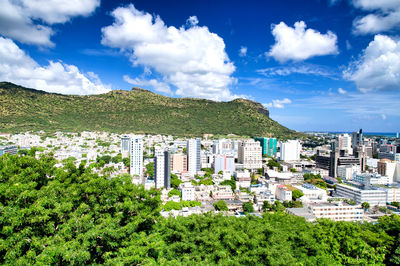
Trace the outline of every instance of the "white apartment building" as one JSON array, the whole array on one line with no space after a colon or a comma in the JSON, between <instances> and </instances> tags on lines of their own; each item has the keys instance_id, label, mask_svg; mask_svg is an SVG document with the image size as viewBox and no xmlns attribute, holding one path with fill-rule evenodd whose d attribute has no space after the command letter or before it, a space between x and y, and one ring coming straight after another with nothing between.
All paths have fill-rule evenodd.
<instances>
[{"instance_id":1,"label":"white apartment building","mask_svg":"<svg viewBox=\"0 0 400 266\"><path fill-rule=\"evenodd\" d=\"M235 197L230 186L228 185L218 185L213 192L212 196L214 200L234 200L235 198Z\"/></svg>"},{"instance_id":2,"label":"white apartment building","mask_svg":"<svg viewBox=\"0 0 400 266\"><path fill-rule=\"evenodd\" d=\"M275 195L278 200L287 201L291 201L292 199L292 191L287 188L287 187L283 185L279 185L276 187L275 194Z\"/></svg>"},{"instance_id":3,"label":"white apartment building","mask_svg":"<svg viewBox=\"0 0 400 266\"><path fill-rule=\"evenodd\" d=\"M326 190L317 187L311 184L305 183L301 186L293 186L300 191L305 195L301 198L303 202L326 202L328 198L328 196Z\"/></svg>"},{"instance_id":4,"label":"white apartment building","mask_svg":"<svg viewBox=\"0 0 400 266\"><path fill-rule=\"evenodd\" d=\"M200 162L201 156L200 158L201 143L199 138L195 139L189 139L187 142L187 159L188 165L187 169L191 175L197 174L195 173L199 171L201 166Z\"/></svg>"},{"instance_id":5,"label":"white apartment building","mask_svg":"<svg viewBox=\"0 0 400 266\"><path fill-rule=\"evenodd\" d=\"M385 206L387 197L386 192L381 190L375 189L362 189L355 187L343 184L337 184L336 187L336 192L337 196L346 198L354 200L358 204L362 204L363 202L367 202L372 206Z\"/></svg>"},{"instance_id":6,"label":"white apartment building","mask_svg":"<svg viewBox=\"0 0 400 266\"><path fill-rule=\"evenodd\" d=\"M195 200L195 189L193 185L189 182L185 182L185 183L180 184L180 189L182 196L182 200L185 201L191 201Z\"/></svg>"},{"instance_id":7,"label":"white apartment building","mask_svg":"<svg viewBox=\"0 0 400 266\"><path fill-rule=\"evenodd\" d=\"M371 185L387 185L393 183L392 180L390 180L388 176L382 176L376 173L372 174L366 173L362 174L358 174L354 175L353 180L354 181L359 183L367 187L368 187Z\"/></svg>"},{"instance_id":8,"label":"white apartment building","mask_svg":"<svg viewBox=\"0 0 400 266\"><path fill-rule=\"evenodd\" d=\"M400 186L396 185L398 186L393 186L377 187L377 189L385 192L386 194L386 202L390 202L388 203L395 202L400 202Z\"/></svg>"},{"instance_id":9,"label":"white apartment building","mask_svg":"<svg viewBox=\"0 0 400 266\"><path fill-rule=\"evenodd\" d=\"M140 137L135 137L131 139L130 156L131 156L130 161L130 175L142 177L143 175L143 139Z\"/></svg>"},{"instance_id":10,"label":"white apartment building","mask_svg":"<svg viewBox=\"0 0 400 266\"><path fill-rule=\"evenodd\" d=\"M158 189L164 187L168 189L170 188L170 156L169 151L161 149L157 149L155 152L154 165L154 172L155 188Z\"/></svg>"},{"instance_id":11,"label":"white apartment building","mask_svg":"<svg viewBox=\"0 0 400 266\"><path fill-rule=\"evenodd\" d=\"M338 177L344 180L349 180L353 179L354 173L358 173L361 172L361 166L359 165L339 165L337 168L337 177Z\"/></svg>"},{"instance_id":12,"label":"white apartment building","mask_svg":"<svg viewBox=\"0 0 400 266\"><path fill-rule=\"evenodd\" d=\"M218 139L220 140L215 140L213 143L213 153L216 154L232 154L233 156L234 150L234 146L232 141L227 139Z\"/></svg>"},{"instance_id":13,"label":"white apartment building","mask_svg":"<svg viewBox=\"0 0 400 266\"><path fill-rule=\"evenodd\" d=\"M238 163L243 164L243 168L252 170L262 168L262 148L260 145L260 143L252 139L247 139L249 140L244 140L239 142L238 153Z\"/></svg>"},{"instance_id":14,"label":"white apartment building","mask_svg":"<svg viewBox=\"0 0 400 266\"><path fill-rule=\"evenodd\" d=\"M339 202L329 203L318 204L312 203L308 204L307 209L317 218L325 218L330 219L336 221L360 221L363 219L364 211L361 205L352 205Z\"/></svg>"},{"instance_id":15,"label":"white apartment building","mask_svg":"<svg viewBox=\"0 0 400 266\"><path fill-rule=\"evenodd\" d=\"M300 142L297 140L290 140L286 142L280 142L280 160L283 161L293 161L298 160L300 159L300 155L301 147Z\"/></svg>"}]
</instances>

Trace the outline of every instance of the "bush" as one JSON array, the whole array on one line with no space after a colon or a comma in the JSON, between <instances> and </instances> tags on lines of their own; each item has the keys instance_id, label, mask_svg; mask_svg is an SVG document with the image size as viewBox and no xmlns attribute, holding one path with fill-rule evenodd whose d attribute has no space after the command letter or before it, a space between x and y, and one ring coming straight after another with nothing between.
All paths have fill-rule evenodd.
<instances>
[{"instance_id":1,"label":"bush","mask_svg":"<svg viewBox=\"0 0 400 266\"><path fill-rule=\"evenodd\" d=\"M177 189L173 188L175 189L172 189L172 190L168 192L168 197L172 197L174 195L178 195L176 196L182 197L181 194L181 192Z\"/></svg>"},{"instance_id":2,"label":"bush","mask_svg":"<svg viewBox=\"0 0 400 266\"><path fill-rule=\"evenodd\" d=\"M215 202L213 205L215 209L215 210L220 211L228 211L228 207L226 202L222 200L218 200L220 201Z\"/></svg>"}]
</instances>

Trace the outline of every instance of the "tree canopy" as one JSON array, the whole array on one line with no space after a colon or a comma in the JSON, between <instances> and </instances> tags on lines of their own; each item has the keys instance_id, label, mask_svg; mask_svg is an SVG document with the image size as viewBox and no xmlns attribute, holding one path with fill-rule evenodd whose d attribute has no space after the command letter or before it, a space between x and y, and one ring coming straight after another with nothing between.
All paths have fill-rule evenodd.
<instances>
[{"instance_id":1,"label":"tree canopy","mask_svg":"<svg viewBox=\"0 0 400 266\"><path fill-rule=\"evenodd\" d=\"M160 193L154 189L144 190L143 186L134 186L128 175L114 178L98 175L82 165L77 168L70 160L61 168L56 168L54 158L45 156L35 159L34 152L30 151L17 155L4 155L0 157L0 265L63 264L147 264L156 265L160 264L179 265L186 264L265 265L288 265L299 264L303 265L378 264L400 264L400 217L396 215L382 217L377 224L367 223L338 222L322 219L314 223L308 223L302 218L290 215L280 211L283 206L279 201L264 207L272 209L275 213L265 213L262 218L251 216L240 218L209 213L204 215L192 215L188 217L164 218L160 215L161 206ZM197 206L198 202L184 202L182 206Z\"/></svg>"}]
</instances>

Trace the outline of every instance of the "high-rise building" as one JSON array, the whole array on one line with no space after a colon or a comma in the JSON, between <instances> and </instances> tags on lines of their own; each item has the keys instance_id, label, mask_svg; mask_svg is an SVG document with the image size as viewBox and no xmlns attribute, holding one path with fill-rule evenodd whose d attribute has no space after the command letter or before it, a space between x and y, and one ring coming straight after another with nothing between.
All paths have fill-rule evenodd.
<instances>
[{"instance_id":1,"label":"high-rise building","mask_svg":"<svg viewBox=\"0 0 400 266\"><path fill-rule=\"evenodd\" d=\"M129 157L130 149L130 137L128 136L123 136L121 139L121 152L122 158L124 158Z\"/></svg>"},{"instance_id":2,"label":"high-rise building","mask_svg":"<svg viewBox=\"0 0 400 266\"><path fill-rule=\"evenodd\" d=\"M360 129L359 132L353 132L352 135L352 143L353 153L354 155L357 151L357 147L361 144L362 144L363 140L363 136L362 129Z\"/></svg>"},{"instance_id":3,"label":"high-rise building","mask_svg":"<svg viewBox=\"0 0 400 266\"><path fill-rule=\"evenodd\" d=\"M183 154L171 154L171 171L176 173L177 172L181 173L187 171L187 155Z\"/></svg>"},{"instance_id":4,"label":"high-rise building","mask_svg":"<svg viewBox=\"0 0 400 266\"><path fill-rule=\"evenodd\" d=\"M244 140L239 142L238 153L238 162L242 164L243 164L243 168L248 169L257 169L262 168L262 149L259 142L256 142L256 141L252 139L247 139L249 140Z\"/></svg>"},{"instance_id":5,"label":"high-rise building","mask_svg":"<svg viewBox=\"0 0 400 266\"><path fill-rule=\"evenodd\" d=\"M352 143L352 139L349 134L345 134L338 136L338 144L339 150L344 150L349 155L353 154Z\"/></svg>"},{"instance_id":6,"label":"high-rise building","mask_svg":"<svg viewBox=\"0 0 400 266\"><path fill-rule=\"evenodd\" d=\"M170 153L168 150L157 149L155 152L154 167L154 173L155 187L158 189L164 187L168 189L170 188L170 167L171 169L170 162L171 162Z\"/></svg>"},{"instance_id":7,"label":"high-rise building","mask_svg":"<svg viewBox=\"0 0 400 266\"><path fill-rule=\"evenodd\" d=\"M200 158L201 143L199 138L195 138L197 139L189 139L187 142L187 161L188 165L187 169L189 173L193 175L201 169L201 160L200 162L201 156Z\"/></svg>"},{"instance_id":8,"label":"high-rise building","mask_svg":"<svg viewBox=\"0 0 400 266\"><path fill-rule=\"evenodd\" d=\"M130 152L130 157L131 155L130 162L130 174L133 176L137 176L142 177L143 175L143 142L142 138L138 137L135 137L131 139Z\"/></svg>"},{"instance_id":9,"label":"high-rise building","mask_svg":"<svg viewBox=\"0 0 400 266\"><path fill-rule=\"evenodd\" d=\"M255 138L255 142L256 141L260 142L262 148L262 152L263 156L267 156L272 157L276 156L277 148L277 139L275 138L268 138L262 137L260 138Z\"/></svg>"},{"instance_id":10,"label":"high-rise building","mask_svg":"<svg viewBox=\"0 0 400 266\"><path fill-rule=\"evenodd\" d=\"M299 160L300 158L301 145L299 141L297 140L289 140L286 142L281 142L280 145L280 160L283 161L292 161Z\"/></svg>"},{"instance_id":11,"label":"high-rise building","mask_svg":"<svg viewBox=\"0 0 400 266\"><path fill-rule=\"evenodd\" d=\"M217 154L219 155L215 155L214 164L214 172L217 173L221 171L230 171L231 174L233 174L235 170L235 164L233 155L229 155Z\"/></svg>"}]
</instances>

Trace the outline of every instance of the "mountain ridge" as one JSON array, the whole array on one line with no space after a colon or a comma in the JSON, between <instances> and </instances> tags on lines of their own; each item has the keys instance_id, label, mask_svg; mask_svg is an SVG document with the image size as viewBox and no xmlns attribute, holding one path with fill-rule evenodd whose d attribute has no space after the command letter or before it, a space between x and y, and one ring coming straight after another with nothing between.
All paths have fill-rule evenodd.
<instances>
[{"instance_id":1,"label":"mountain ridge","mask_svg":"<svg viewBox=\"0 0 400 266\"><path fill-rule=\"evenodd\" d=\"M68 95L43 91L24 87L8 82L0 82L0 131L9 132L35 131L42 130L51 132L56 131L106 131L118 133L131 133L165 134L181 136L198 136L205 134L225 135L232 134L243 136L272 136L284 138L298 135L300 134L281 125L269 117L269 111L257 102L245 99L237 99L227 102L218 102L206 99L192 98L173 98L157 94L148 90L135 87L130 90L113 90L105 94L91 95Z\"/></svg>"}]
</instances>

